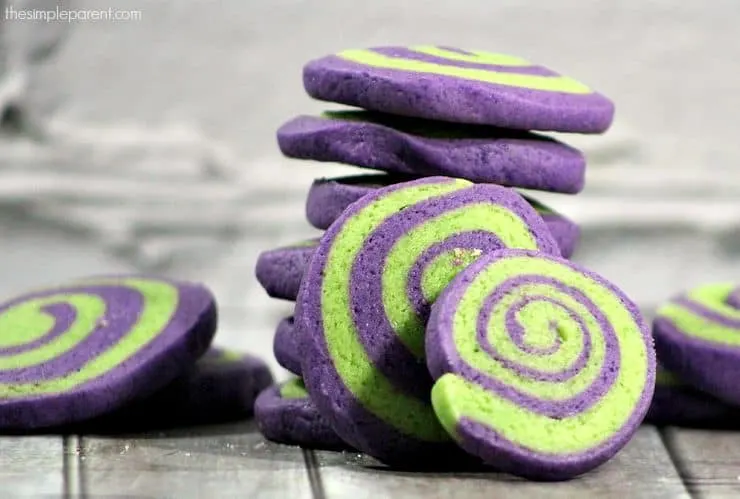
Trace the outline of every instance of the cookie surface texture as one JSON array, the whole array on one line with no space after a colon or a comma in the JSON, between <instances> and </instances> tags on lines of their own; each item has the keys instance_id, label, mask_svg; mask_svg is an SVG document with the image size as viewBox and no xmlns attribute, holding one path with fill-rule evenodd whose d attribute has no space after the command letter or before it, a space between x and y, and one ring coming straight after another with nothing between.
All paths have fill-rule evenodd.
<instances>
[{"instance_id":1,"label":"cookie surface texture","mask_svg":"<svg viewBox=\"0 0 740 499\"><path fill-rule=\"evenodd\" d=\"M387 463L408 465L439 458L438 450L451 458L449 437L439 424L429 403L431 379L424 363L424 328L430 305L455 274L485 253L505 247L530 248L558 255L559 250L541 218L514 190L492 185L476 185L463 180L440 177L432 177L382 188L351 205L323 236L302 283L294 315L302 357L302 372L311 398L342 439L358 449Z\"/></svg>"},{"instance_id":2,"label":"cookie surface texture","mask_svg":"<svg viewBox=\"0 0 740 499\"><path fill-rule=\"evenodd\" d=\"M590 133L602 133L608 129L613 119L614 105L610 100L578 81L518 57L481 51L472 51L440 46L414 46L410 47L386 47L347 50L309 62L303 69L303 82L307 93L314 98L392 114L461 123L490 125L510 129Z\"/></svg>"},{"instance_id":3,"label":"cookie surface texture","mask_svg":"<svg viewBox=\"0 0 740 499\"><path fill-rule=\"evenodd\" d=\"M33 429L74 423L113 411L134 400L146 397L187 371L207 349L216 330L216 304L210 291L201 285L140 276L114 276L88 279L22 296L0 305L0 429Z\"/></svg>"},{"instance_id":4,"label":"cookie surface texture","mask_svg":"<svg viewBox=\"0 0 740 499\"><path fill-rule=\"evenodd\" d=\"M293 317L289 317L280 321L276 329L273 341L273 353L279 365L297 376L301 376L301 367L300 354Z\"/></svg>"},{"instance_id":5,"label":"cookie surface texture","mask_svg":"<svg viewBox=\"0 0 740 499\"><path fill-rule=\"evenodd\" d=\"M618 289L599 276L564 259L530 251L503 250L483 257L456 276L433 306L426 337L427 364L435 382L432 392L432 405L443 426L463 448L501 471L534 479L555 480L571 478L605 463L629 441L642 421L650 403L655 383L655 354L650 333L636 306Z\"/></svg>"},{"instance_id":6,"label":"cookie surface texture","mask_svg":"<svg viewBox=\"0 0 740 499\"><path fill-rule=\"evenodd\" d=\"M300 283L310 258L318 242L315 238L287 246L265 251L259 255L255 269L255 273L258 281L270 297L294 301L297 295Z\"/></svg>"},{"instance_id":7,"label":"cookie surface texture","mask_svg":"<svg viewBox=\"0 0 740 499\"><path fill-rule=\"evenodd\" d=\"M585 176L585 158L579 151L553 139L525 132L485 127L473 127L359 112L326 112L321 117L301 116L286 123L277 131L278 143L284 155L294 158L334 162L396 173L419 176L441 175L467 179L471 181L562 193L577 193L583 189Z\"/></svg>"}]
</instances>

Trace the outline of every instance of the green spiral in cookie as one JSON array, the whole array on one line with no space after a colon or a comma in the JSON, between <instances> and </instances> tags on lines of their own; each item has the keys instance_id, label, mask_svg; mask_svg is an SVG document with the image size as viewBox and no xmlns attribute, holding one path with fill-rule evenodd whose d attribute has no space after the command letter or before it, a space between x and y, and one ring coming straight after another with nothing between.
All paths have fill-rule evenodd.
<instances>
[{"instance_id":1,"label":"green spiral in cookie","mask_svg":"<svg viewBox=\"0 0 740 499\"><path fill-rule=\"evenodd\" d=\"M118 392L115 387L150 367L153 376L157 366L164 361L162 355L171 349L179 355L186 337L201 337L206 348L214 331L215 323L213 298L204 287L144 277L120 277L81 281L71 285L32 293L15 299L0 306L0 427L41 427L47 423L70 422L104 407L109 410L121 401L132 397L130 386ZM175 377L178 372L156 373L156 378L139 391L148 392ZM56 399L60 410L41 414L46 399ZM198 355L201 349L186 356Z\"/></svg>"},{"instance_id":2,"label":"green spiral in cookie","mask_svg":"<svg viewBox=\"0 0 740 499\"><path fill-rule=\"evenodd\" d=\"M654 387L655 355L647 328L636 307L618 289L599 276L561 258L523 250L504 250L485 256L463 272L447 287L434 307L427 333L427 364L436 380L432 393L432 404L443 426L466 449L487 461L503 454L513 469L526 464L543 468L523 473L536 476L578 474L605 461L628 441L646 413Z\"/></svg>"}]
</instances>

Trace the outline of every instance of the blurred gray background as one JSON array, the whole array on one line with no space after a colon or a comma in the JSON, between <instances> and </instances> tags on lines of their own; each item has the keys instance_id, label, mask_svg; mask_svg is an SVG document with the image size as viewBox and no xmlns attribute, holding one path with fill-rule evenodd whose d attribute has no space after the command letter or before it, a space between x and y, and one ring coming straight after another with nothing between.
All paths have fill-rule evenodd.
<instances>
[{"instance_id":1,"label":"blurred gray background","mask_svg":"<svg viewBox=\"0 0 740 499\"><path fill-rule=\"evenodd\" d=\"M613 128L601 137L560 137L587 152L589 166L586 190L579 196L537 195L584 225L584 241L575 258L619 284L648 311L680 289L712 280L740 280L740 180L739 161L740 49L737 32L740 4L737 0L688 1L604 0L397 1L297 0L72 0L5 0L1 8L119 9L139 12L139 20L51 22L2 19L0 102L5 124L0 143L0 293L5 297L28 288L86 274L119 271L142 271L203 280L214 289L221 307L221 328L216 341L271 357L271 335L278 318L291 313L291 304L268 299L254 279L253 265L260 250L315 234L303 219L304 196L313 178L358 171L348 167L281 159L274 130L293 115L316 112L332 106L311 101L302 91L301 68L306 61L341 49L390 44L441 44L515 54L546 65L588 83L615 101L618 113Z\"/></svg>"}]
</instances>

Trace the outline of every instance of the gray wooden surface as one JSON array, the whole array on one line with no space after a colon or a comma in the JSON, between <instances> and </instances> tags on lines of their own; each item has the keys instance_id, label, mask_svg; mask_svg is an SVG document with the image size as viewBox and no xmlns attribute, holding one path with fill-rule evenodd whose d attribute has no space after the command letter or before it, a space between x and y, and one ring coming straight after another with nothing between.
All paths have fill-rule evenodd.
<instances>
[{"instance_id":1,"label":"gray wooden surface","mask_svg":"<svg viewBox=\"0 0 740 499\"><path fill-rule=\"evenodd\" d=\"M621 497L640 498L737 497L740 454L740 435L715 434L673 430L665 431L670 442L667 450L656 428L643 427L629 445L610 462L594 472L566 483L533 483L494 473L449 474L396 472L387 469L368 457L352 453L317 452L265 442L250 422L197 429L166 432L149 435L106 437L85 436L4 438L0 440L0 497L105 497L158 498L162 497L331 498L373 499L377 497L446 498L457 496L468 498L484 498L514 496L526 498Z\"/></svg>"},{"instance_id":2,"label":"gray wooden surface","mask_svg":"<svg viewBox=\"0 0 740 499\"><path fill-rule=\"evenodd\" d=\"M712 431L681 429L668 429L664 431L666 446L675 457L675 462L687 488L694 496L704 498L725 498L740 497L740 433L725 431Z\"/></svg>"}]
</instances>

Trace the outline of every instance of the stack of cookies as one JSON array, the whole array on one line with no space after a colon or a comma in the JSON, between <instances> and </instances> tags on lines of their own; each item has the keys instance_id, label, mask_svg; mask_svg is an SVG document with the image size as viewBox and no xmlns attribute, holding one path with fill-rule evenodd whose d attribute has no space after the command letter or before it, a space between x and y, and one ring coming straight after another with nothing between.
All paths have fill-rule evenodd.
<instances>
[{"instance_id":1,"label":"stack of cookies","mask_svg":"<svg viewBox=\"0 0 740 499\"><path fill-rule=\"evenodd\" d=\"M278 130L279 149L288 157L358 166L383 173L314 181L308 194L306 216L312 225L327 232L319 239L264 252L257 263L256 277L271 296L296 301L295 317L282 320L275 335L274 352L279 363L300 378L264 391L254 407L260 429L271 440L321 448L354 448L391 465L401 467L482 462L517 475L540 479L570 478L602 464L627 443L646 414L654 387L655 355L649 331L635 305L610 282L568 260L578 244L578 225L517 189L575 194L584 188L585 160L580 151L531 131L602 134L610 125L615 111L610 101L577 81L513 56L433 46L349 50L310 62L304 68L304 88L313 98L360 108L294 118Z\"/></svg>"}]
</instances>

